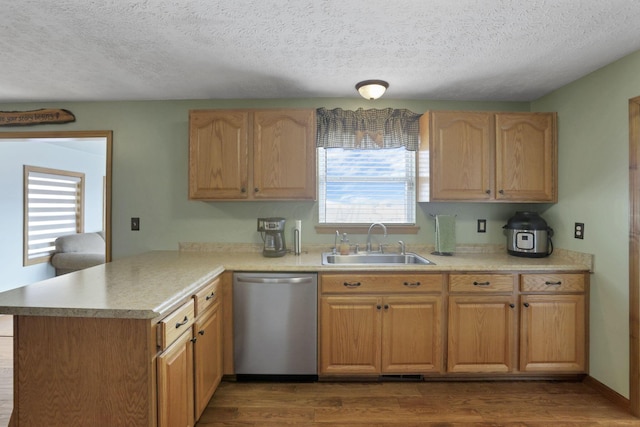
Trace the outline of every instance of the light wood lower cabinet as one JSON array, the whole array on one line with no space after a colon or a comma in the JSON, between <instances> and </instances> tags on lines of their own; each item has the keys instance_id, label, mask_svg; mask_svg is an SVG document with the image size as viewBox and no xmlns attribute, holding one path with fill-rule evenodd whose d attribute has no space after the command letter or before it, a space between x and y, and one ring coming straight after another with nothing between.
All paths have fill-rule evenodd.
<instances>
[{"instance_id":1,"label":"light wood lower cabinet","mask_svg":"<svg viewBox=\"0 0 640 427\"><path fill-rule=\"evenodd\" d=\"M514 299L512 295L496 296L449 296L448 360L447 367L448 372L473 372L478 373L501 372L511 372L513 368L513 352L515 340L514 327L516 316Z\"/></svg>"},{"instance_id":2,"label":"light wood lower cabinet","mask_svg":"<svg viewBox=\"0 0 640 427\"><path fill-rule=\"evenodd\" d=\"M321 275L321 277L319 374L324 375L422 374L442 371L442 298L440 294L442 287L442 275L329 275ZM423 292L435 292L439 294L430 295Z\"/></svg>"},{"instance_id":3,"label":"light wood lower cabinet","mask_svg":"<svg viewBox=\"0 0 640 427\"><path fill-rule=\"evenodd\" d=\"M209 309L197 319L195 327L194 365L195 389L195 417L198 419L206 407L209 401L213 395L222 378L223 363L222 344L222 310L219 302Z\"/></svg>"},{"instance_id":4,"label":"light wood lower cabinet","mask_svg":"<svg viewBox=\"0 0 640 427\"><path fill-rule=\"evenodd\" d=\"M191 300L168 316L159 323L160 327L159 340L162 348L166 348L157 358L157 383L158 427L193 426L200 416L214 393L222 377L222 311L219 295L220 279L214 279L193 296ZM179 337L172 342L177 332L183 331Z\"/></svg>"},{"instance_id":5,"label":"light wood lower cabinet","mask_svg":"<svg viewBox=\"0 0 640 427\"><path fill-rule=\"evenodd\" d=\"M521 295L520 352L520 370L526 372L587 372L587 354L586 343L588 328L586 313L588 305L586 295L588 282L584 274L567 274L541 275L521 275L521 288L523 292L538 293Z\"/></svg>"},{"instance_id":6,"label":"light wood lower cabinet","mask_svg":"<svg viewBox=\"0 0 640 427\"><path fill-rule=\"evenodd\" d=\"M166 350L157 357L158 406L158 427L182 426L189 427L194 425L193 353L192 332L190 327Z\"/></svg>"}]
</instances>

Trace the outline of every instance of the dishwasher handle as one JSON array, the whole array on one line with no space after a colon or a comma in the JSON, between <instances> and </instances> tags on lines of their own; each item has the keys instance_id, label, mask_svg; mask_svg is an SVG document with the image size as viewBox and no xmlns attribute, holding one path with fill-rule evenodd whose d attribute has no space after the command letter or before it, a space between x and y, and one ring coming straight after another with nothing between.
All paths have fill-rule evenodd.
<instances>
[{"instance_id":1,"label":"dishwasher handle","mask_svg":"<svg viewBox=\"0 0 640 427\"><path fill-rule=\"evenodd\" d=\"M290 284L309 283L313 282L314 278L312 277L292 277L280 278L258 277L248 277L236 276L235 280L240 283L267 283L274 284L272 283Z\"/></svg>"}]
</instances>

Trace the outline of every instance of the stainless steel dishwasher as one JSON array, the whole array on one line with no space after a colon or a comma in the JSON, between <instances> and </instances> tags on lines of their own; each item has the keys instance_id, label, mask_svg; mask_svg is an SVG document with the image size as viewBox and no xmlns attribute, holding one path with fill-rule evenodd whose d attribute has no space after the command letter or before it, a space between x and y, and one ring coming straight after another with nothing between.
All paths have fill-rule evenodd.
<instances>
[{"instance_id":1,"label":"stainless steel dishwasher","mask_svg":"<svg viewBox=\"0 0 640 427\"><path fill-rule=\"evenodd\" d=\"M236 378L240 380L296 380L307 381L317 379L317 274L307 273L298 274L280 273L235 273L233 283L234 359Z\"/></svg>"}]
</instances>

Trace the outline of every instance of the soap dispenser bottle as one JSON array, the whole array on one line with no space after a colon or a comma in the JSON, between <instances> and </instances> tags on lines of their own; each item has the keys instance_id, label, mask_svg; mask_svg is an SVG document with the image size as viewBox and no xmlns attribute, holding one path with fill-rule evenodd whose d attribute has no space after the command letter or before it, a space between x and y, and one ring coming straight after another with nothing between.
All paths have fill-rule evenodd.
<instances>
[{"instance_id":1,"label":"soap dispenser bottle","mask_svg":"<svg viewBox=\"0 0 640 427\"><path fill-rule=\"evenodd\" d=\"M339 253L342 255L348 255L350 251L350 247L348 238L347 237L347 233L343 233L342 239L341 239L339 247Z\"/></svg>"}]
</instances>

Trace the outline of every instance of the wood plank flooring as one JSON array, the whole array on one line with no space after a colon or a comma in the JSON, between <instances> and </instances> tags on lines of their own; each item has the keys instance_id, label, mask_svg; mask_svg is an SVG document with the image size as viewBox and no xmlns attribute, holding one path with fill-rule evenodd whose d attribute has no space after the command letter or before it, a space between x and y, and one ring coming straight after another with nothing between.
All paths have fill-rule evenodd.
<instances>
[{"instance_id":1,"label":"wood plank flooring","mask_svg":"<svg viewBox=\"0 0 640 427\"><path fill-rule=\"evenodd\" d=\"M640 421L606 399L586 384L574 382L445 382L321 383L288 384L223 382L195 427L249 426L254 427L296 426L301 427L350 427L478 426L640 426Z\"/></svg>"},{"instance_id":2,"label":"wood plank flooring","mask_svg":"<svg viewBox=\"0 0 640 427\"><path fill-rule=\"evenodd\" d=\"M563 427L586 426L640 426L640 421L608 400L587 384L571 382L375 382L261 383L223 382L195 427L281 427L285 426L308 427L398 427L435 426L442 427L479 426L540 427L544 426ZM7 427L13 406L12 345L12 325L10 316L0 316L0 427Z\"/></svg>"}]
</instances>

